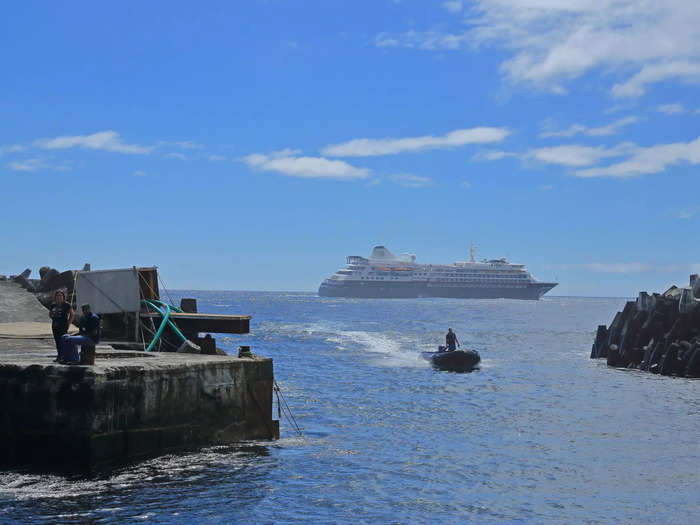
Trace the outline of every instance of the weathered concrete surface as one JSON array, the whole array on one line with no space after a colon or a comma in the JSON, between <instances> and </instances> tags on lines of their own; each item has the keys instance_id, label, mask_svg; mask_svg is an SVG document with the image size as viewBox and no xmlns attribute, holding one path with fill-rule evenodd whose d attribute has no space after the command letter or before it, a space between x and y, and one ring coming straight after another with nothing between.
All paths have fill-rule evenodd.
<instances>
[{"instance_id":1,"label":"weathered concrete surface","mask_svg":"<svg viewBox=\"0 0 700 525\"><path fill-rule=\"evenodd\" d=\"M66 465L81 468L206 444L228 443L248 439L272 439L278 437L278 422L272 420L272 360L256 357L248 359L207 355L114 351L110 347L98 346L95 366L66 366L53 363L55 352L49 343L0 339L0 444L0 464Z\"/></svg>"},{"instance_id":2,"label":"weathered concrete surface","mask_svg":"<svg viewBox=\"0 0 700 525\"><path fill-rule=\"evenodd\" d=\"M37 321L38 322L50 322L48 311L36 298L33 294L29 293L18 284L10 281L0 281L0 323Z\"/></svg>"}]
</instances>

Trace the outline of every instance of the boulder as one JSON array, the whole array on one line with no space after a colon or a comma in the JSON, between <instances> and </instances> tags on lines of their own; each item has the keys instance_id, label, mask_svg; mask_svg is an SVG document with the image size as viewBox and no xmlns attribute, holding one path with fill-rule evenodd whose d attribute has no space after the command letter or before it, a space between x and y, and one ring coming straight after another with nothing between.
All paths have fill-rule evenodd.
<instances>
[{"instance_id":1,"label":"boulder","mask_svg":"<svg viewBox=\"0 0 700 525\"><path fill-rule=\"evenodd\" d=\"M613 367L620 367L622 362L620 358L618 346L614 344L610 344L608 350L607 361L607 365Z\"/></svg>"},{"instance_id":2,"label":"boulder","mask_svg":"<svg viewBox=\"0 0 700 525\"><path fill-rule=\"evenodd\" d=\"M662 294L663 297L670 298L678 298L682 292L683 291L676 286L674 285L667 290Z\"/></svg>"},{"instance_id":3,"label":"boulder","mask_svg":"<svg viewBox=\"0 0 700 525\"><path fill-rule=\"evenodd\" d=\"M677 343L672 343L661 360L659 364L660 369L659 372L662 375L670 375L677 374L681 369L682 362L678 359L680 347Z\"/></svg>"},{"instance_id":4,"label":"boulder","mask_svg":"<svg viewBox=\"0 0 700 525\"><path fill-rule=\"evenodd\" d=\"M29 279L22 274L11 279L16 283L19 284L28 291L32 292L36 291L35 284L35 280Z\"/></svg>"},{"instance_id":5,"label":"boulder","mask_svg":"<svg viewBox=\"0 0 700 525\"><path fill-rule=\"evenodd\" d=\"M623 328L620 339L621 339L619 351L622 366L626 366L632 362L632 354L637 354L639 349L638 342L641 328L647 319L648 311L642 310L636 312ZM639 358L637 365L641 360Z\"/></svg>"},{"instance_id":6,"label":"boulder","mask_svg":"<svg viewBox=\"0 0 700 525\"><path fill-rule=\"evenodd\" d=\"M654 349L653 345L649 344L643 348L643 356L642 361L640 365L640 369L648 371L650 363L651 356Z\"/></svg>"},{"instance_id":7,"label":"boulder","mask_svg":"<svg viewBox=\"0 0 700 525\"><path fill-rule=\"evenodd\" d=\"M47 267L43 267L40 271L46 269L42 275L41 281L40 290L46 292L53 290L49 286L49 284L56 279L60 275L57 269Z\"/></svg>"},{"instance_id":8,"label":"boulder","mask_svg":"<svg viewBox=\"0 0 700 525\"><path fill-rule=\"evenodd\" d=\"M597 329L595 341L594 341L591 353L591 358L595 359L607 357L607 353L608 351L607 347L608 331L606 325L599 325Z\"/></svg>"},{"instance_id":9,"label":"boulder","mask_svg":"<svg viewBox=\"0 0 700 525\"><path fill-rule=\"evenodd\" d=\"M644 359L645 354L645 350L641 347L635 346L626 350L624 355L623 360L627 362L627 368L639 368Z\"/></svg>"},{"instance_id":10,"label":"boulder","mask_svg":"<svg viewBox=\"0 0 700 525\"><path fill-rule=\"evenodd\" d=\"M692 353L686 361L686 366L684 372L685 377L689 377L700 378L700 346L695 346L695 347Z\"/></svg>"},{"instance_id":11,"label":"boulder","mask_svg":"<svg viewBox=\"0 0 700 525\"><path fill-rule=\"evenodd\" d=\"M45 287L45 291L51 291L61 289L65 289L69 292L73 292L74 282L76 272L72 270L68 270L57 274L51 280L46 282Z\"/></svg>"},{"instance_id":12,"label":"boulder","mask_svg":"<svg viewBox=\"0 0 700 525\"><path fill-rule=\"evenodd\" d=\"M623 331L627 324L637 312L636 305L636 301L628 301L620 314L616 315L610 327L609 332L608 345L616 345L619 347L623 332Z\"/></svg>"},{"instance_id":13,"label":"boulder","mask_svg":"<svg viewBox=\"0 0 700 525\"><path fill-rule=\"evenodd\" d=\"M658 341L654 346L650 354L650 356L645 369L651 371L654 367L658 367L664 353L664 345L663 341Z\"/></svg>"},{"instance_id":14,"label":"boulder","mask_svg":"<svg viewBox=\"0 0 700 525\"><path fill-rule=\"evenodd\" d=\"M663 337L664 333L663 328L663 313L656 308L648 317L639 330L639 336L637 342L638 346L643 347L647 346L652 339L657 340Z\"/></svg>"},{"instance_id":15,"label":"boulder","mask_svg":"<svg viewBox=\"0 0 700 525\"><path fill-rule=\"evenodd\" d=\"M686 340L690 334L691 326L691 317L687 314L679 314L671 328L665 335L665 343L667 347L675 341Z\"/></svg>"}]
</instances>

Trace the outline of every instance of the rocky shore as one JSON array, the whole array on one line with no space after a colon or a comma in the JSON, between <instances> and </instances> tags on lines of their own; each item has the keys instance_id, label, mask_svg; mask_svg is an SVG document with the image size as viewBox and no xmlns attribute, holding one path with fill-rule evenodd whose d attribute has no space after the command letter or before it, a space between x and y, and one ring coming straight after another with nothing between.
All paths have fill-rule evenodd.
<instances>
[{"instance_id":1,"label":"rocky shore","mask_svg":"<svg viewBox=\"0 0 700 525\"><path fill-rule=\"evenodd\" d=\"M680 287L673 286L662 294L654 293L640 292L636 301L628 301L622 310L617 313L609 327L605 325L598 326L590 357L594 359L606 359L608 366L615 367L634 368L662 375L684 377L700 377L700 279L693 273L688 287Z\"/></svg>"},{"instance_id":2,"label":"rocky shore","mask_svg":"<svg viewBox=\"0 0 700 525\"><path fill-rule=\"evenodd\" d=\"M70 301L74 290L75 280L77 274L77 270L69 270L61 272L54 268L47 266L42 266L39 271L39 279L30 278L31 273L31 269L25 269L21 274L8 276L0 275L0 281L4 281L9 280L17 283L30 292L36 295L37 299L47 308L54 302L54 294L58 291L64 292L65 298ZM90 264L85 264L82 271L90 271Z\"/></svg>"}]
</instances>

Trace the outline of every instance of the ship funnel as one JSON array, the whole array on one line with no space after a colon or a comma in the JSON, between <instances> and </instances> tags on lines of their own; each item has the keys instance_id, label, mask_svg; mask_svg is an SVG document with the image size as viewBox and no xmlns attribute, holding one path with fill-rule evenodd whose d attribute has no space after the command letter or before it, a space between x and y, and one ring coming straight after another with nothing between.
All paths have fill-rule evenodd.
<instances>
[{"instance_id":1,"label":"ship funnel","mask_svg":"<svg viewBox=\"0 0 700 525\"><path fill-rule=\"evenodd\" d=\"M389 250L383 246L377 246L373 248L370 258L375 259L379 259L392 260L396 259L395 255Z\"/></svg>"}]
</instances>

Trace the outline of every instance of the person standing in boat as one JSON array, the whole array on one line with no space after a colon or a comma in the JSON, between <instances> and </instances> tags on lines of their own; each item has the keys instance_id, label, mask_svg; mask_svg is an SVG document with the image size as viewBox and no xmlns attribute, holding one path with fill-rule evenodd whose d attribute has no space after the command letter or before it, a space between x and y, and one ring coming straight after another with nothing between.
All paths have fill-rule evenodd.
<instances>
[{"instance_id":1,"label":"person standing in boat","mask_svg":"<svg viewBox=\"0 0 700 525\"><path fill-rule=\"evenodd\" d=\"M446 343L448 351L456 351L456 346L460 346L460 344L455 333L453 332L452 328L448 328L448 332L446 335Z\"/></svg>"}]
</instances>

